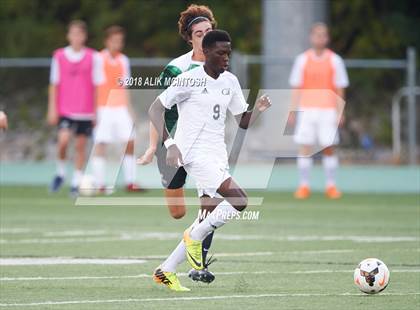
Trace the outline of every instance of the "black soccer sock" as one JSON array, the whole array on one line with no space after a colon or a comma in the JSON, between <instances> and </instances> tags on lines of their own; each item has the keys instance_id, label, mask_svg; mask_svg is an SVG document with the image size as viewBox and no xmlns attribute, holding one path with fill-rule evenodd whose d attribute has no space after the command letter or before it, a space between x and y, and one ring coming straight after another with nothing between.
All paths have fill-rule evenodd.
<instances>
[{"instance_id":1,"label":"black soccer sock","mask_svg":"<svg viewBox=\"0 0 420 310\"><path fill-rule=\"evenodd\" d=\"M208 251L211 245L214 233L214 231L212 231L203 241L202 246L202 250L203 262L206 262L206 258L208 253Z\"/></svg>"}]
</instances>

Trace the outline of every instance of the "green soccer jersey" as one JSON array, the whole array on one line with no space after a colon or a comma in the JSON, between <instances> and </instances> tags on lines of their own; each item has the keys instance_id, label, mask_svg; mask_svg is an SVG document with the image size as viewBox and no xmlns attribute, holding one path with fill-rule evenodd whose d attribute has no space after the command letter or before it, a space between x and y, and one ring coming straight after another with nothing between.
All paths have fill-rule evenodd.
<instances>
[{"instance_id":1,"label":"green soccer jersey","mask_svg":"<svg viewBox=\"0 0 420 310\"><path fill-rule=\"evenodd\" d=\"M170 81L174 78L182 73L192 69L198 66L203 65L203 62L196 61L192 60L193 51L191 51L171 61L164 69L160 76L161 85L165 88L170 87ZM174 132L176 129L176 123L178 119L178 115L177 106L175 105L170 109L166 109L165 114L165 120L166 126L169 132Z\"/></svg>"}]
</instances>

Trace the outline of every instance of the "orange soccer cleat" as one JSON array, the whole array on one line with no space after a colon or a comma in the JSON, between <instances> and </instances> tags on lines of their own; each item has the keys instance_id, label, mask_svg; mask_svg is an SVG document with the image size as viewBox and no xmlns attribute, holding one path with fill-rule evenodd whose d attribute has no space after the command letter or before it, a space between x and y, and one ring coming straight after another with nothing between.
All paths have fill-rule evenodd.
<instances>
[{"instance_id":1,"label":"orange soccer cleat","mask_svg":"<svg viewBox=\"0 0 420 310\"><path fill-rule=\"evenodd\" d=\"M310 189L309 187L305 185L300 185L294 194L294 197L297 199L307 199L310 195Z\"/></svg>"},{"instance_id":2,"label":"orange soccer cleat","mask_svg":"<svg viewBox=\"0 0 420 310\"><path fill-rule=\"evenodd\" d=\"M326 188L326 193L325 191L326 196L330 199L338 199L342 197L342 193L338 190L336 186L332 185Z\"/></svg>"}]
</instances>

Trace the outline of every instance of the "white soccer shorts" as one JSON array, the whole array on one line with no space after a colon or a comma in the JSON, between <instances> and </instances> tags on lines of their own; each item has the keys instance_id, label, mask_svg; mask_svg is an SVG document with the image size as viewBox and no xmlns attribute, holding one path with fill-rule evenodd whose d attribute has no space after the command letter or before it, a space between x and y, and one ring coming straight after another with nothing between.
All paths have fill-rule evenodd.
<instances>
[{"instance_id":1,"label":"white soccer shorts","mask_svg":"<svg viewBox=\"0 0 420 310\"><path fill-rule=\"evenodd\" d=\"M338 124L337 113L335 109L306 109L298 112L297 122L294 137L295 144L304 145L315 145L317 144L323 147L327 147L329 146L339 144L338 129Z\"/></svg>"},{"instance_id":2,"label":"white soccer shorts","mask_svg":"<svg viewBox=\"0 0 420 310\"><path fill-rule=\"evenodd\" d=\"M194 180L196 184L199 197L203 196L205 194L211 197L221 197L217 192L218 189L223 182L227 179L231 177L228 164L227 159L223 158L218 158L214 156L201 156L198 158L196 158L184 166L184 168L187 172Z\"/></svg>"},{"instance_id":3,"label":"white soccer shorts","mask_svg":"<svg viewBox=\"0 0 420 310\"><path fill-rule=\"evenodd\" d=\"M107 107L99 108L97 112L97 123L94 131L95 143L122 143L127 142L135 138L134 127L133 121L128 111L127 107Z\"/></svg>"}]
</instances>

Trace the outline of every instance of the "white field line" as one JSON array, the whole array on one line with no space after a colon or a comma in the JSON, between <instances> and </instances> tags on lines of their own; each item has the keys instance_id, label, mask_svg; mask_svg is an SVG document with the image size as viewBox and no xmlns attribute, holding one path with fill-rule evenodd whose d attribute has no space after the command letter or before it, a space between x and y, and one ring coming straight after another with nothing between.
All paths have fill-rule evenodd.
<instances>
[{"instance_id":1,"label":"white field line","mask_svg":"<svg viewBox=\"0 0 420 310\"><path fill-rule=\"evenodd\" d=\"M0 234L22 234L31 232L31 229L25 228L0 228Z\"/></svg>"},{"instance_id":2,"label":"white field line","mask_svg":"<svg viewBox=\"0 0 420 310\"><path fill-rule=\"evenodd\" d=\"M219 253L215 254L215 257L241 257L248 256L252 257L259 256L271 256L277 254L274 252L244 252L242 253ZM124 257L122 258L133 259L139 258L144 259L166 259L168 256L168 254L163 254L161 255L143 255L135 257Z\"/></svg>"},{"instance_id":3,"label":"white field line","mask_svg":"<svg viewBox=\"0 0 420 310\"><path fill-rule=\"evenodd\" d=\"M90 236L92 236L111 235L112 233L111 231L101 230L69 230L65 231L58 231L42 232L43 236L48 237L61 237Z\"/></svg>"},{"instance_id":4,"label":"white field line","mask_svg":"<svg viewBox=\"0 0 420 310\"><path fill-rule=\"evenodd\" d=\"M105 258L84 258L62 257L18 257L14 258L12 257L0 258L0 266L10 266L33 265L59 265L78 264L117 265L136 264L145 263L147 259L165 259L168 255L145 255L147 256L135 257ZM334 250L302 251L276 252L254 252L232 253L217 253L216 257L245 257L268 256L287 254L298 255L336 254L345 253L350 253L355 250L345 249L343 250Z\"/></svg>"},{"instance_id":5,"label":"white field line","mask_svg":"<svg viewBox=\"0 0 420 310\"><path fill-rule=\"evenodd\" d=\"M4 277L0 278L0 280L5 282L10 281L47 281L80 280L104 280L127 279L152 278L151 274L138 274L139 275L103 276L82 276L60 277ZM266 270L268 271L256 271L250 272L246 271L240 272L213 272L217 276L245 275L273 274L295 274L293 275L302 274L317 274L338 273L342 273L351 274L355 271L351 270L313 270L301 271L279 272L275 272ZM406 270L408 269L397 269L392 271L392 273L420 273L420 269ZM178 276L182 277L186 277L189 275L186 273L177 273Z\"/></svg>"},{"instance_id":6,"label":"white field line","mask_svg":"<svg viewBox=\"0 0 420 310\"><path fill-rule=\"evenodd\" d=\"M84 231L67 231L65 232L49 232L48 236L54 237L65 236L73 233L72 238L41 238L19 239L0 239L0 244L43 244L66 243L86 243L101 242L124 241L159 240L172 240L181 238L181 234L172 232L110 232L113 236L105 236L99 237L94 235L101 235L104 231L87 231L83 234ZM295 242L320 241L349 241L359 243L374 243L413 242L418 242L420 238L416 236L361 236L331 235L327 236L305 235L290 235L284 236L262 235L253 235L221 234L217 233L216 238L220 240L228 240L247 241L251 240Z\"/></svg>"},{"instance_id":7,"label":"white field line","mask_svg":"<svg viewBox=\"0 0 420 310\"><path fill-rule=\"evenodd\" d=\"M333 254L350 253L355 251L352 249L342 249L338 250L330 249L326 250L322 250L294 251L270 252L271 251L265 252L255 252L233 253L215 253L215 257L244 257L248 256L252 257L257 256L264 256L281 255L285 255L289 254L293 255L297 254L298 255L306 255L329 254ZM143 255L139 258L146 259L166 259L167 255ZM132 257L135 258L137 257Z\"/></svg>"},{"instance_id":8,"label":"white field line","mask_svg":"<svg viewBox=\"0 0 420 310\"><path fill-rule=\"evenodd\" d=\"M353 270L309 270L305 271L297 271L289 272L287 273L294 274L315 274L334 273L352 273L355 271ZM390 271L392 272L390 273L420 273L420 269L394 269Z\"/></svg>"},{"instance_id":9,"label":"white field line","mask_svg":"<svg viewBox=\"0 0 420 310\"><path fill-rule=\"evenodd\" d=\"M167 255L151 255L139 258L126 257L116 258L84 258L62 257L19 257L15 258L11 257L5 258L0 258L0 266L11 266L34 265L118 265L141 264L148 262L144 259L163 259L167 257ZM244 253L218 253L217 257L239 257L248 256L252 257L259 256L270 256L276 254L272 252L248 252Z\"/></svg>"},{"instance_id":10,"label":"white field line","mask_svg":"<svg viewBox=\"0 0 420 310\"><path fill-rule=\"evenodd\" d=\"M141 259L100 259L78 258L56 257L48 257L46 258L0 258L0 266L12 266L35 265L98 265L119 265L138 264L142 264L148 261Z\"/></svg>"},{"instance_id":11,"label":"white field line","mask_svg":"<svg viewBox=\"0 0 420 310\"><path fill-rule=\"evenodd\" d=\"M80 196L76 199L75 206L107 206L118 207L122 206L139 207L150 207L154 206L159 207L163 206L167 204L165 197L84 197ZM198 197L186 197L181 199L171 198L171 201L175 204L178 202L182 202L189 206L200 206L200 201ZM248 206L261 206L264 200L264 197L248 197Z\"/></svg>"},{"instance_id":12,"label":"white field line","mask_svg":"<svg viewBox=\"0 0 420 310\"><path fill-rule=\"evenodd\" d=\"M303 297L360 297L364 295L360 293L325 294L319 293L306 294L302 293L296 294L280 293L278 294L270 294L248 295L228 295L206 296L177 297L165 298L140 298L118 299L92 300L82 300L60 301L50 301L26 303L0 303L0 307L27 306L43 306L50 305L93 304L129 303L136 303L157 302L161 301L165 302L186 301L209 300L241 299L264 298L280 298ZM403 296L420 295L418 292L400 293L385 293L380 294L383 296Z\"/></svg>"},{"instance_id":13,"label":"white field line","mask_svg":"<svg viewBox=\"0 0 420 310\"><path fill-rule=\"evenodd\" d=\"M151 274L139 274L137 275L114 276L83 276L61 277L4 277L0 278L0 281L45 281L76 280L87 280L118 279L127 279L134 278L132 279L145 278L151 278ZM184 275L180 274L176 274L179 276Z\"/></svg>"},{"instance_id":14,"label":"white field line","mask_svg":"<svg viewBox=\"0 0 420 310\"><path fill-rule=\"evenodd\" d=\"M325 250L313 250L293 251L271 252L270 251L266 252L254 252L232 253L216 253L214 257L234 257L255 256L268 256L286 254L299 254L297 255L306 254L310 255L313 254L333 254L350 253L354 252L354 249L327 249ZM168 255L145 255L140 258L149 259L155 259L166 258Z\"/></svg>"}]
</instances>

